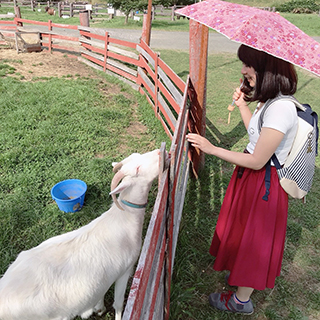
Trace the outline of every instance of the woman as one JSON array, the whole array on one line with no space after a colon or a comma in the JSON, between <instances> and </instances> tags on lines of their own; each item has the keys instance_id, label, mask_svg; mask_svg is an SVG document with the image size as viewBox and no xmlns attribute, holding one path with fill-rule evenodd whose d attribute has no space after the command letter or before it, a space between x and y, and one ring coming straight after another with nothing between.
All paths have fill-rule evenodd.
<instances>
[{"instance_id":1,"label":"woman","mask_svg":"<svg viewBox=\"0 0 320 320\"><path fill-rule=\"evenodd\" d=\"M250 297L254 289L261 290L274 287L275 279L280 274L284 245L287 220L288 204L288 197L285 191L281 188L275 167L271 165L271 185L269 191L268 201L262 200L266 192L265 183L265 165L275 152L280 164L284 163L294 139L298 122L296 108L292 101L278 101L269 106L264 115L261 131L258 127L259 116L267 101L281 95L292 95L296 92L297 84L297 77L294 67L289 63L265 53L246 46L241 45L238 51L238 57L244 63L241 72L244 78L242 88L237 88L233 95L233 99L240 112L249 136L249 142L244 153L230 151L213 145L204 137L194 134L188 134L187 138L191 145L198 148L209 155L213 155L236 165L223 202L209 252L215 257L214 269L218 271L229 270L230 274L226 278L230 286L237 286L236 293L213 293L209 295L209 301L212 306L221 310L249 314L253 313L253 306ZM252 114L246 102L258 102L255 110Z\"/></svg>"}]
</instances>

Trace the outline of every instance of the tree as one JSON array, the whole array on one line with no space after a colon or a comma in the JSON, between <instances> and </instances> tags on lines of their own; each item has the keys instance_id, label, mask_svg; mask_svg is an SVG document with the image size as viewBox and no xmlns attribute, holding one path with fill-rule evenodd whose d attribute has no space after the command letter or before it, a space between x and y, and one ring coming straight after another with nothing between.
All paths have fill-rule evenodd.
<instances>
[{"instance_id":1,"label":"tree","mask_svg":"<svg viewBox=\"0 0 320 320\"><path fill-rule=\"evenodd\" d=\"M127 24L129 15L131 11L141 10L142 11L148 8L148 0L109 0L108 3L113 6L114 9L118 9L122 11L125 15L125 24Z\"/></svg>"},{"instance_id":2,"label":"tree","mask_svg":"<svg viewBox=\"0 0 320 320\"><path fill-rule=\"evenodd\" d=\"M148 5L148 0L108 0L108 4L113 5L111 6L115 9L121 10L124 13L126 18L125 20L125 24L127 24L129 15L131 11L137 11L135 10L143 11L147 9ZM166 7L171 6L178 4L188 5L199 1L191 0L153 0L153 5L162 5Z\"/></svg>"}]
</instances>

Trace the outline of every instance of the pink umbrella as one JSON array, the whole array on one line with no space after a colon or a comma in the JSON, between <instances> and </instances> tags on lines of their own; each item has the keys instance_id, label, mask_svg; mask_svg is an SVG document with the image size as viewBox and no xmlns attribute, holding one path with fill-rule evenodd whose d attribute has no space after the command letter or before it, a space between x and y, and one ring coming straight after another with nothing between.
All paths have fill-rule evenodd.
<instances>
[{"instance_id":1,"label":"pink umbrella","mask_svg":"<svg viewBox=\"0 0 320 320\"><path fill-rule=\"evenodd\" d=\"M188 17L217 31L232 40L239 43L245 44L258 50L264 51L272 55L292 63L320 76L320 44L284 18L280 14L262 10L253 7L216 0L206 0L183 8L176 11L177 14Z\"/></svg>"}]
</instances>

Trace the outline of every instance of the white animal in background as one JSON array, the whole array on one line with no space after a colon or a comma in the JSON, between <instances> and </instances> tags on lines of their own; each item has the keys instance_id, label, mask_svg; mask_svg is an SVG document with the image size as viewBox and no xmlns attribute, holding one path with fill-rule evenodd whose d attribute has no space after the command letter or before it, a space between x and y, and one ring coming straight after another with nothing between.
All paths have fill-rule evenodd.
<instances>
[{"instance_id":1,"label":"white animal in background","mask_svg":"<svg viewBox=\"0 0 320 320\"><path fill-rule=\"evenodd\" d=\"M115 282L114 304L116 320L121 320L124 298L127 282L140 253L143 223L148 194L153 180L159 175L159 149L142 155L133 154L119 163L113 165L116 173L111 184L111 192L114 202L109 210L93 221L77 230L48 239L35 248L21 252L0 280L0 320L69 320L79 315L85 320L94 312L101 314L105 313L104 296L111 285ZM120 193L119 198L115 196Z\"/></svg>"}]
</instances>

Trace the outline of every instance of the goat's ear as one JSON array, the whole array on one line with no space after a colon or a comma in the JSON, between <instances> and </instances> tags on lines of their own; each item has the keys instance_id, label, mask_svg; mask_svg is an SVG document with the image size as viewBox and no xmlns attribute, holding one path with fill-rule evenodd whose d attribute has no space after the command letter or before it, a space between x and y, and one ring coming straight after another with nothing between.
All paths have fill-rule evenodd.
<instances>
[{"instance_id":1,"label":"goat's ear","mask_svg":"<svg viewBox=\"0 0 320 320\"><path fill-rule=\"evenodd\" d=\"M110 195L115 194L117 194L121 192L131 186L131 182L129 181L122 181L114 190L109 193Z\"/></svg>"}]
</instances>

